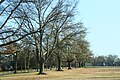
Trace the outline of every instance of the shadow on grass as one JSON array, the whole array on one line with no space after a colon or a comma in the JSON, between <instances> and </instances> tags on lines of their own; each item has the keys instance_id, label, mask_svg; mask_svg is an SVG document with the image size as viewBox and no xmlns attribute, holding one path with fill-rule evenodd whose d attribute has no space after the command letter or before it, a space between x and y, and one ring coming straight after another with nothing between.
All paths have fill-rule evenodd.
<instances>
[{"instance_id":1,"label":"shadow on grass","mask_svg":"<svg viewBox=\"0 0 120 80\"><path fill-rule=\"evenodd\" d=\"M46 75L48 74L44 72L42 73L38 73L38 75Z\"/></svg>"},{"instance_id":2,"label":"shadow on grass","mask_svg":"<svg viewBox=\"0 0 120 80\"><path fill-rule=\"evenodd\" d=\"M65 71L63 70L55 70L58 71Z\"/></svg>"},{"instance_id":3,"label":"shadow on grass","mask_svg":"<svg viewBox=\"0 0 120 80\"><path fill-rule=\"evenodd\" d=\"M0 72L0 76L4 76L12 74L18 74L27 73L29 72L20 72L14 73L13 71L9 71L7 72Z\"/></svg>"}]
</instances>

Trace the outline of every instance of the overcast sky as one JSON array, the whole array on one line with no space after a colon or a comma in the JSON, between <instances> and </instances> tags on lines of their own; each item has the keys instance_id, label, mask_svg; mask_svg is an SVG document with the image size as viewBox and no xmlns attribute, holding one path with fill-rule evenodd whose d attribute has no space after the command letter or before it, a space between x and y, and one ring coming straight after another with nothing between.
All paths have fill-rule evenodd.
<instances>
[{"instance_id":1,"label":"overcast sky","mask_svg":"<svg viewBox=\"0 0 120 80\"><path fill-rule=\"evenodd\" d=\"M90 47L94 54L97 55L105 55L112 54L119 55L120 57L120 0L80 0L78 7L78 12L79 10L78 14L79 18L77 19L82 19L83 22L85 27L89 28L88 29L89 34L88 34L87 38L90 43L91 47Z\"/></svg>"}]
</instances>

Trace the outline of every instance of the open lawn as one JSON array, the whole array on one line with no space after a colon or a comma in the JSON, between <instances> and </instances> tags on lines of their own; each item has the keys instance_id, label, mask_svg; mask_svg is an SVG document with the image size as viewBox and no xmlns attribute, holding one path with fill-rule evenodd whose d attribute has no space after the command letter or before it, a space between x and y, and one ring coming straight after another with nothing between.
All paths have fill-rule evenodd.
<instances>
[{"instance_id":1,"label":"open lawn","mask_svg":"<svg viewBox=\"0 0 120 80\"><path fill-rule=\"evenodd\" d=\"M47 75L38 75L37 72L26 73L16 74L0 75L0 80L120 80L120 69L119 67L115 68L114 67L110 67L108 68L80 68L68 70L65 69L64 71L57 71L51 70L53 71L46 71Z\"/></svg>"}]
</instances>

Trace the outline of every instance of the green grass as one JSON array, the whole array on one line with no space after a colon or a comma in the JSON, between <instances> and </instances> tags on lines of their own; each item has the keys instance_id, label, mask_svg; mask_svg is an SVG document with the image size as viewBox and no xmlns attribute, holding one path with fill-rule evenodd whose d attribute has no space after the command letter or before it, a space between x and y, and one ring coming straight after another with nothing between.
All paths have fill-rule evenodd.
<instances>
[{"instance_id":1,"label":"green grass","mask_svg":"<svg viewBox=\"0 0 120 80\"><path fill-rule=\"evenodd\" d=\"M15 74L11 74L0 76L0 80L120 80L120 69L118 66L117 68L111 67L107 67L101 68L102 67L98 68L84 68L74 69L68 70L64 69L64 71L54 71L56 70L48 71L50 70L46 71L47 75L38 75L38 73L36 72L27 73Z\"/></svg>"}]
</instances>

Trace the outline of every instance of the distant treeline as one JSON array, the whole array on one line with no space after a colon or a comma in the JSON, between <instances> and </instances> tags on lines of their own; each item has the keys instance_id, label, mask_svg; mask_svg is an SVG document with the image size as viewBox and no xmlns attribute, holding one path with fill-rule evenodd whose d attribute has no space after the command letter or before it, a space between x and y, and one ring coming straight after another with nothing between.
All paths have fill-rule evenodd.
<instances>
[{"instance_id":1,"label":"distant treeline","mask_svg":"<svg viewBox=\"0 0 120 80\"><path fill-rule=\"evenodd\" d=\"M95 66L120 66L120 58L116 55L109 55L107 56L101 56L93 57L92 61L92 65Z\"/></svg>"}]
</instances>

